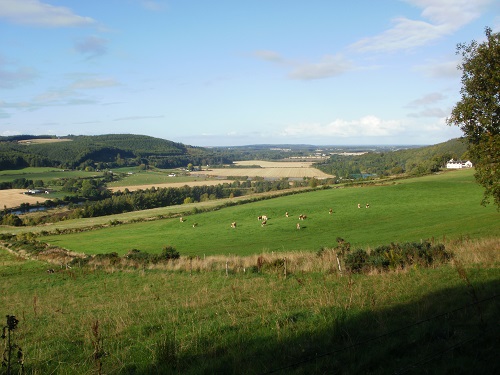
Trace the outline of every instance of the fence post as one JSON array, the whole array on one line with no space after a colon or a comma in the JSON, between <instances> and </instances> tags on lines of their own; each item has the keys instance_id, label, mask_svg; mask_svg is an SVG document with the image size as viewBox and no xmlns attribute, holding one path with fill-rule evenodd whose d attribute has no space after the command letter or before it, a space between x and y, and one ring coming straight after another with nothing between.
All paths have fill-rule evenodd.
<instances>
[{"instance_id":1,"label":"fence post","mask_svg":"<svg viewBox=\"0 0 500 375\"><path fill-rule=\"evenodd\" d=\"M287 259L288 258L284 257L284 277L286 280L287 276Z\"/></svg>"}]
</instances>

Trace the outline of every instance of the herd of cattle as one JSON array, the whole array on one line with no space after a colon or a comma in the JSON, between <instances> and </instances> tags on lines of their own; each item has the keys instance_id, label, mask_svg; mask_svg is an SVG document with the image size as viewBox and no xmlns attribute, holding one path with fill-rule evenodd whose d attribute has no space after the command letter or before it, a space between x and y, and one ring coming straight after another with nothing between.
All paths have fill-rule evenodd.
<instances>
[{"instance_id":1,"label":"herd of cattle","mask_svg":"<svg viewBox=\"0 0 500 375\"><path fill-rule=\"evenodd\" d=\"M268 218L266 215L260 215L256 218L260 221L262 227L263 227L267 224ZM307 215L301 214L298 217L299 220L303 220L307 219ZM230 227L235 229L237 227L237 223L235 222L230 223ZM300 223L297 223L296 226L297 230L301 229ZM331 207L329 210L329 215L333 214L333 210ZM285 217L289 217L289 211L285 212ZM182 217L180 217L180 222L184 222L186 220ZM361 208L361 204L359 202L356 207ZM366 208L370 207L369 203L366 203ZM193 223L193 228L197 226L197 223Z\"/></svg>"}]
</instances>

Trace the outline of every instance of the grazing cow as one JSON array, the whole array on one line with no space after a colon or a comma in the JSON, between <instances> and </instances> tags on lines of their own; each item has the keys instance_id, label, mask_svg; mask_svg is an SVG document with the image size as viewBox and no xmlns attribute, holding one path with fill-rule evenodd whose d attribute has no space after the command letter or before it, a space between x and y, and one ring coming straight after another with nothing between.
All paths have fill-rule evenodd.
<instances>
[{"instance_id":1,"label":"grazing cow","mask_svg":"<svg viewBox=\"0 0 500 375\"><path fill-rule=\"evenodd\" d=\"M287 211L285 214L286 217L289 217L289 213Z\"/></svg>"},{"instance_id":2,"label":"grazing cow","mask_svg":"<svg viewBox=\"0 0 500 375\"><path fill-rule=\"evenodd\" d=\"M263 217L262 216L261 214L259 217L258 215L258 220L261 221Z\"/></svg>"},{"instance_id":3,"label":"grazing cow","mask_svg":"<svg viewBox=\"0 0 500 375\"><path fill-rule=\"evenodd\" d=\"M300 227L300 223L297 223L296 227L298 231L299 230L302 229Z\"/></svg>"},{"instance_id":4,"label":"grazing cow","mask_svg":"<svg viewBox=\"0 0 500 375\"><path fill-rule=\"evenodd\" d=\"M262 219L263 221L267 221L268 219L269 218L265 215L262 215Z\"/></svg>"},{"instance_id":5,"label":"grazing cow","mask_svg":"<svg viewBox=\"0 0 500 375\"><path fill-rule=\"evenodd\" d=\"M231 228L236 228L236 222L232 222L231 224Z\"/></svg>"},{"instance_id":6,"label":"grazing cow","mask_svg":"<svg viewBox=\"0 0 500 375\"><path fill-rule=\"evenodd\" d=\"M332 214L333 213L333 209L330 208L329 210L329 214Z\"/></svg>"},{"instance_id":7,"label":"grazing cow","mask_svg":"<svg viewBox=\"0 0 500 375\"><path fill-rule=\"evenodd\" d=\"M301 215L303 214L299 215L299 220L304 220L308 217L305 215Z\"/></svg>"},{"instance_id":8,"label":"grazing cow","mask_svg":"<svg viewBox=\"0 0 500 375\"><path fill-rule=\"evenodd\" d=\"M197 227L198 223L193 223L193 228Z\"/></svg>"},{"instance_id":9,"label":"grazing cow","mask_svg":"<svg viewBox=\"0 0 500 375\"><path fill-rule=\"evenodd\" d=\"M362 206L358 203L357 207L360 208Z\"/></svg>"},{"instance_id":10,"label":"grazing cow","mask_svg":"<svg viewBox=\"0 0 500 375\"><path fill-rule=\"evenodd\" d=\"M369 208L370 206L368 202L366 205L366 208Z\"/></svg>"},{"instance_id":11,"label":"grazing cow","mask_svg":"<svg viewBox=\"0 0 500 375\"><path fill-rule=\"evenodd\" d=\"M263 220L261 223L261 225L262 227L266 225L267 224L267 220Z\"/></svg>"},{"instance_id":12,"label":"grazing cow","mask_svg":"<svg viewBox=\"0 0 500 375\"><path fill-rule=\"evenodd\" d=\"M180 222L184 222L186 220L182 217L180 217Z\"/></svg>"},{"instance_id":13,"label":"grazing cow","mask_svg":"<svg viewBox=\"0 0 500 375\"><path fill-rule=\"evenodd\" d=\"M54 269L49 269L48 268L47 273L55 273Z\"/></svg>"}]
</instances>

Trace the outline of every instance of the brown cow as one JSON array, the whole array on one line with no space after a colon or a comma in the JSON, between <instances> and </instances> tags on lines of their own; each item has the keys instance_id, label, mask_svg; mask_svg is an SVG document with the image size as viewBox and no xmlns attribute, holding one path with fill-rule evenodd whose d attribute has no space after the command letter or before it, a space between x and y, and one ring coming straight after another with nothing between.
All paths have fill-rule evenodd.
<instances>
[{"instance_id":1,"label":"brown cow","mask_svg":"<svg viewBox=\"0 0 500 375\"><path fill-rule=\"evenodd\" d=\"M261 223L261 226L265 226L267 224L267 220L263 220Z\"/></svg>"},{"instance_id":2,"label":"brown cow","mask_svg":"<svg viewBox=\"0 0 500 375\"><path fill-rule=\"evenodd\" d=\"M232 222L231 224L231 228L236 228L236 222Z\"/></svg>"}]
</instances>

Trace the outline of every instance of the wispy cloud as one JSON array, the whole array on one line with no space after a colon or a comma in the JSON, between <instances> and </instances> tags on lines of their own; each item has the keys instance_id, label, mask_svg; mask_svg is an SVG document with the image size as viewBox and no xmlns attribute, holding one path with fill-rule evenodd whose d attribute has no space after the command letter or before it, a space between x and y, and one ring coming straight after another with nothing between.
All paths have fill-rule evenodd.
<instances>
[{"instance_id":1,"label":"wispy cloud","mask_svg":"<svg viewBox=\"0 0 500 375\"><path fill-rule=\"evenodd\" d=\"M350 48L359 52L392 52L407 49L411 49L426 45L446 35L451 34L465 25L471 22L480 16L483 8L495 0L405 0L410 4L422 9L421 16L424 20L412 20L405 17L400 17L393 20L393 27L378 35L362 39L350 46Z\"/></svg>"},{"instance_id":2,"label":"wispy cloud","mask_svg":"<svg viewBox=\"0 0 500 375\"><path fill-rule=\"evenodd\" d=\"M119 86L120 84L119 82L111 78L94 78L90 79L81 79L74 82L69 86L72 89L78 90L79 89L93 89Z\"/></svg>"},{"instance_id":3,"label":"wispy cloud","mask_svg":"<svg viewBox=\"0 0 500 375\"><path fill-rule=\"evenodd\" d=\"M305 136L310 137L320 136L323 137L340 137L344 138L351 137L363 137L393 136L403 131L404 129L400 121L394 120L383 120L375 116L366 116L359 119L349 121L347 120L337 119L325 125L317 124L302 124L290 126L283 129L280 135L284 136L299 137Z\"/></svg>"},{"instance_id":4,"label":"wispy cloud","mask_svg":"<svg viewBox=\"0 0 500 375\"><path fill-rule=\"evenodd\" d=\"M105 39L94 35L81 39L77 40L75 43L75 50L80 53L89 57L90 58L97 57L103 55L107 52L108 45L108 41Z\"/></svg>"},{"instance_id":5,"label":"wispy cloud","mask_svg":"<svg viewBox=\"0 0 500 375\"><path fill-rule=\"evenodd\" d=\"M289 69L288 78L296 80L308 80L323 79L333 77L354 69L354 65L341 54L324 56L319 62L299 62L285 58L275 51L263 50L255 51L253 55L259 59L269 62L279 64Z\"/></svg>"},{"instance_id":6,"label":"wispy cloud","mask_svg":"<svg viewBox=\"0 0 500 375\"><path fill-rule=\"evenodd\" d=\"M415 67L414 69L422 73L429 78L455 78L460 77L461 71L457 68L459 64L459 59L453 59L446 61L432 61L424 65L420 65Z\"/></svg>"},{"instance_id":7,"label":"wispy cloud","mask_svg":"<svg viewBox=\"0 0 500 375\"><path fill-rule=\"evenodd\" d=\"M161 11L166 9L167 5L165 1L145 0L140 0L140 4L146 9L152 11Z\"/></svg>"},{"instance_id":8,"label":"wispy cloud","mask_svg":"<svg viewBox=\"0 0 500 375\"><path fill-rule=\"evenodd\" d=\"M114 121L125 121L136 120L153 119L164 118L164 115L149 116L145 115L147 116L131 116L119 118L114 119Z\"/></svg>"},{"instance_id":9,"label":"wispy cloud","mask_svg":"<svg viewBox=\"0 0 500 375\"><path fill-rule=\"evenodd\" d=\"M41 2L40 0L0 0L0 18L4 18L13 23L18 24L42 27L51 27L55 28L62 27L71 27L91 25L97 22L89 17L80 16L76 14L68 8L59 6L55 6Z\"/></svg>"},{"instance_id":10,"label":"wispy cloud","mask_svg":"<svg viewBox=\"0 0 500 375\"><path fill-rule=\"evenodd\" d=\"M0 55L0 88L9 89L17 87L25 83L33 80L37 75L36 71L32 68L26 67L19 67L5 59Z\"/></svg>"},{"instance_id":11,"label":"wispy cloud","mask_svg":"<svg viewBox=\"0 0 500 375\"><path fill-rule=\"evenodd\" d=\"M290 72L289 77L293 79L304 80L322 79L339 75L353 69L354 68L353 64L341 55L337 55L333 56L325 56L320 62L314 63L306 63L298 65Z\"/></svg>"},{"instance_id":12,"label":"wispy cloud","mask_svg":"<svg viewBox=\"0 0 500 375\"><path fill-rule=\"evenodd\" d=\"M437 92L433 92L423 96L423 97L414 100L409 103L408 103L406 107L411 108L432 104L433 104L446 98L443 94Z\"/></svg>"}]
</instances>

